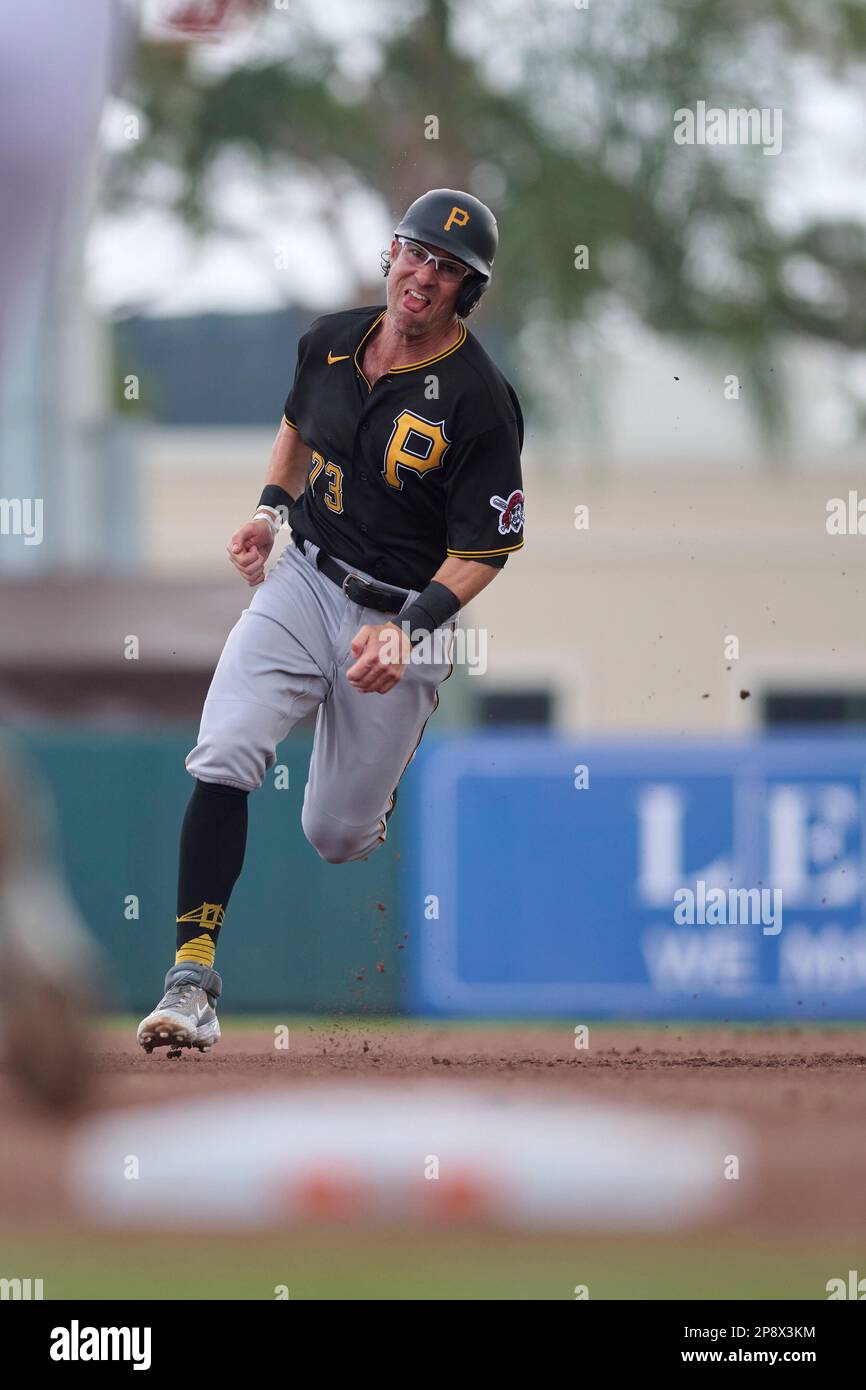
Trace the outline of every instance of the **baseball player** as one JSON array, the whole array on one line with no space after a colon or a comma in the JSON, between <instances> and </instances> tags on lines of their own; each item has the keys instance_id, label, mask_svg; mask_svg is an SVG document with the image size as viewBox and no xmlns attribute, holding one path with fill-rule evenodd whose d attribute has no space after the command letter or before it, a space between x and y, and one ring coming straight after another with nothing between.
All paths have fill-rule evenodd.
<instances>
[{"instance_id":1,"label":"baseball player","mask_svg":"<svg viewBox=\"0 0 866 1390\"><path fill-rule=\"evenodd\" d=\"M195 782L181 830L175 962L166 975L164 997L137 1029L142 1047L209 1047L221 1037L216 1007L223 985L214 965L218 934L245 855L248 793L260 787L281 742L300 718L318 712L301 820L306 837L325 861L336 864L366 858L384 841L401 774L411 759L450 669L450 643L458 611L492 581L523 540L522 413L514 391L464 324L489 284L499 234L494 216L479 199L460 191L436 188L413 202L397 227L384 263L387 304L321 316L299 342L297 365L257 511L228 542L230 561L257 593L227 638L205 702L198 741L185 763ZM291 525L292 539L265 580L264 566L284 519Z\"/></svg>"}]
</instances>

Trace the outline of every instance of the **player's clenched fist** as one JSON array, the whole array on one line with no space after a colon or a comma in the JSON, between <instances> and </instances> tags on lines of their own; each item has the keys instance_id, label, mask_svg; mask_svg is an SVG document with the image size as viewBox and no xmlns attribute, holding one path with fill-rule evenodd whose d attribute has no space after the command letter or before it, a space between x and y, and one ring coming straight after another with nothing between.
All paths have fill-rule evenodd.
<instances>
[{"instance_id":1,"label":"player's clenched fist","mask_svg":"<svg viewBox=\"0 0 866 1390\"><path fill-rule=\"evenodd\" d=\"M227 546L227 552L232 563L251 587L263 582L264 577L264 565L273 547L274 531L267 521L248 521L235 532Z\"/></svg>"},{"instance_id":2,"label":"player's clenched fist","mask_svg":"<svg viewBox=\"0 0 866 1390\"><path fill-rule=\"evenodd\" d=\"M391 622L381 625L364 625L352 640L351 650L357 661L345 672L350 683L357 691L364 693L388 693L402 678L411 657L411 645L408 635Z\"/></svg>"}]
</instances>

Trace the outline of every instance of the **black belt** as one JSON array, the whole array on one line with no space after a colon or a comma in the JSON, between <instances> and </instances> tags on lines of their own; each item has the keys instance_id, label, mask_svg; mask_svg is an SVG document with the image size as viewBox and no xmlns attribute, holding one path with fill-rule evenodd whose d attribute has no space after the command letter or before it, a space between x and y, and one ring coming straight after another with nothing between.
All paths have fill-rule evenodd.
<instances>
[{"instance_id":1,"label":"black belt","mask_svg":"<svg viewBox=\"0 0 866 1390\"><path fill-rule=\"evenodd\" d=\"M350 600L364 607L391 614L399 613L407 601L408 593L401 595L382 589L365 579L344 568L320 549L316 558L317 568L341 589ZM304 538L293 530L292 541L304 553Z\"/></svg>"}]
</instances>

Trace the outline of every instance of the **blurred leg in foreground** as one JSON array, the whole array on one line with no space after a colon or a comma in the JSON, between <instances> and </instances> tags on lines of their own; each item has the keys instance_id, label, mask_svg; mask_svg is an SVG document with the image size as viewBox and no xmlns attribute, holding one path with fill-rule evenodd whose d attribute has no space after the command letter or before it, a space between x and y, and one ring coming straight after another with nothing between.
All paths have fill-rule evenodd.
<instances>
[{"instance_id":1,"label":"blurred leg in foreground","mask_svg":"<svg viewBox=\"0 0 866 1390\"><path fill-rule=\"evenodd\" d=\"M84 1096L89 1070L84 1016L105 983L99 958L63 880L55 855L49 799L29 766L0 751L0 1035L3 1061L30 1095L51 1108L72 1109Z\"/></svg>"},{"instance_id":2,"label":"blurred leg in foreground","mask_svg":"<svg viewBox=\"0 0 866 1390\"><path fill-rule=\"evenodd\" d=\"M122 7L113 0L27 0L26 5L0 0L0 303L0 363L14 353L22 327L22 315L30 311L28 292L39 276L40 262L50 254L58 228L65 234L70 215L87 200L88 176L94 161L100 118L110 83L120 69L127 36Z\"/></svg>"},{"instance_id":3,"label":"blurred leg in foreground","mask_svg":"<svg viewBox=\"0 0 866 1390\"><path fill-rule=\"evenodd\" d=\"M122 7L113 0L29 0L25 3L0 2L0 370L12 360L26 330L46 257L64 240L71 213L84 204L103 105L113 75L120 69L127 28ZM0 1046L4 1060L31 1096L54 1108L69 1108L81 1098L87 1082L84 1009L96 986L96 956L59 871L51 845L48 792L37 785L32 768L0 750Z\"/></svg>"}]
</instances>

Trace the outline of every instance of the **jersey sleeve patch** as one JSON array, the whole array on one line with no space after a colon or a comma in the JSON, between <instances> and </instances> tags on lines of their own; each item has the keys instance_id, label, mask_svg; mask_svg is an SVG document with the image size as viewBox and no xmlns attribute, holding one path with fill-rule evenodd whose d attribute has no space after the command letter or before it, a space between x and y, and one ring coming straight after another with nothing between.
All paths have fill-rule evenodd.
<instances>
[{"instance_id":1,"label":"jersey sleeve patch","mask_svg":"<svg viewBox=\"0 0 866 1390\"><path fill-rule=\"evenodd\" d=\"M496 495L490 497L490 504L499 513L498 530L501 536L506 536L513 532L518 534L522 531L524 518L524 492L520 489L514 489L506 499Z\"/></svg>"},{"instance_id":2,"label":"jersey sleeve patch","mask_svg":"<svg viewBox=\"0 0 866 1390\"><path fill-rule=\"evenodd\" d=\"M516 421L506 421L476 437L456 456L453 465L446 464L446 554L461 558L480 560L507 555L522 548L525 504L521 470L519 434Z\"/></svg>"}]
</instances>

